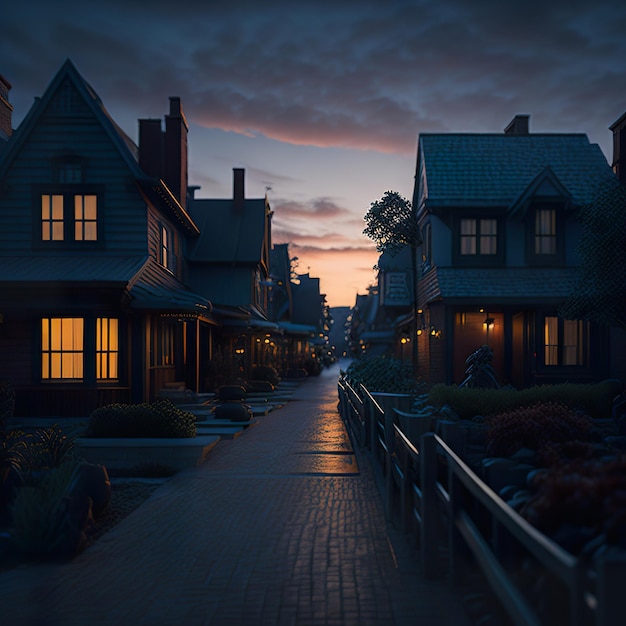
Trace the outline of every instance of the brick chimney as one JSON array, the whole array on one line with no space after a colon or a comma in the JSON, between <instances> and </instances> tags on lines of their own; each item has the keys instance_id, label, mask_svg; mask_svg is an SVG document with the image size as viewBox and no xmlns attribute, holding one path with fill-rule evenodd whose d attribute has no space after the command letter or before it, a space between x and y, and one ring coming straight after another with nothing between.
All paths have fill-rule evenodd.
<instances>
[{"instance_id":1,"label":"brick chimney","mask_svg":"<svg viewBox=\"0 0 626 626\"><path fill-rule=\"evenodd\" d=\"M510 135L529 135L529 115L516 115L513 119L507 126L504 130L504 133Z\"/></svg>"},{"instance_id":2,"label":"brick chimney","mask_svg":"<svg viewBox=\"0 0 626 626\"><path fill-rule=\"evenodd\" d=\"M233 201L235 210L242 210L245 203L245 169L241 168L233 168Z\"/></svg>"},{"instance_id":3,"label":"brick chimney","mask_svg":"<svg viewBox=\"0 0 626 626\"><path fill-rule=\"evenodd\" d=\"M620 118L609 127L613 134L613 160L612 167L618 179L622 184L626 185L626 112Z\"/></svg>"},{"instance_id":4,"label":"brick chimney","mask_svg":"<svg viewBox=\"0 0 626 626\"><path fill-rule=\"evenodd\" d=\"M13 107L9 101L9 92L12 86L1 74L0 77L0 139L7 140L13 134L12 123L12 117Z\"/></svg>"},{"instance_id":5,"label":"brick chimney","mask_svg":"<svg viewBox=\"0 0 626 626\"><path fill-rule=\"evenodd\" d=\"M165 131L162 130L161 119L139 119L139 165L148 174L159 178L163 180L183 207L186 207L188 182L188 126L179 97L170 97L170 112L165 117Z\"/></svg>"},{"instance_id":6,"label":"brick chimney","mask_svg":"<svg viewBox=\"0 0 626 626\"><path fill-rule=\"evenodd\" d=\"M170 114L165 116L165 182L178 199L182 206L186 208L188 179L188 125L182 109L180 97L170 97Z\"/></svg>"}]
</instances>

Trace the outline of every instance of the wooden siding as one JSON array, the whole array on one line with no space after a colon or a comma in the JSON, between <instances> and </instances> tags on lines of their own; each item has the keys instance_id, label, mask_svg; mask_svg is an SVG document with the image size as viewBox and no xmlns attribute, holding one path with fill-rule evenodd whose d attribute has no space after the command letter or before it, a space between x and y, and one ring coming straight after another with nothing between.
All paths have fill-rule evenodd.
<instances>
[{"instance_id":1,"label":"wooden siding","mask_svg":"<svg viewBox=\"0 0 626 626\"><path fill-rule=\"evenodd\" d=\"M22 385L28 385L32 382L31 377L32 340L31 336L33 323L29 320L19 319L14 314L10 316L5 313L3 321L0 325L0 380L7 380L15 386Z\"/></svg>"},{"instance_id":2,"label":"wooden siding","mask_svg":"<svg viewBox=\"0 0 626 626\"><path fill-rule=\"evenodd\" d=\"M71 145L71 154L86 159L84 183L105 186L104 198L99 208L99 215L103 220L102 235L106 244L106 251L118 254L146 254L146 204L135 184L133 176L116 147L94 116L87 115L77 118L59 118L44 115L39 122L10 166L0 191L3 210L0 214L0 248L2 254L21 255L47 255L47 250L33 250L33 220L37 215L38 205L32 189L33 185L55 184L54 171L54 159L65 155Z\"/></svg>"}]
</instances>

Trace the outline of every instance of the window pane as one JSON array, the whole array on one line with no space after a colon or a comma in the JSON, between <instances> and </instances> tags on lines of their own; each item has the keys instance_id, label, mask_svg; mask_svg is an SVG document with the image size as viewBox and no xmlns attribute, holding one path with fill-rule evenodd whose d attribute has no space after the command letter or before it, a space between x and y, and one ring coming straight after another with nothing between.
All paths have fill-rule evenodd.
<instances>
[{"instance_id":1,"label":"window pane","mask_svg":"<svg viewBox=\"0 0 626 626\"><path fill-rule=\"evenodd\" d=\"M564 320L563 325L563 365L582 365L582 343L581 339L582 323L577 320Z\"/></svg>"},{"instance_id":2,"label":"window pane","mask_svg":"<svg viewBox=\"0 0 626 626\"><path fill-rule=\"evenodd\" d=\"M480 221L480 254L488 255L497 253L497 220L493 219L484 219Z\"/></svg>"},{"instance_id":3,"label":"window pane","mask_svg":"<svg viewBox=\"0 0 626 626\"><path fill-rule=\"evenodd\" d=\"M57 351L61 349L61 318L53 318L51 321L51 350Z\"/></svg>"},{"instance_id":4,"label":"window pane","mask_svg":"<svg viewBox=\"0 0 626 626\"><path fill-rule=\"evenodd\" d=\"M94 222L86 222L84 228L84 240L89 241L97 241L97 224Z\"/></svg>"},{"instance_id":5,"label":"window pane","mask_svg":"<svg viewBox=\"0 0 626 626\"><path fill-rule=\"evenodd\" d=\"M545 365L558 365L558 317L546 317L545 320L544 330L545 360Z\"/></svg>"},{"instance_id":6,"label":"window pane","mask_svg":"<svg viewBox=\"0 0 626 626\"><path fill-rule=\"evenodd\" d=\"M63 195L53 195L52 198L52 220L63 220Z\"/></svg>"},{"instance_id":7,"label":"window pane","mask_svg":"<svg viewBox=\"0 0 626 626\"><path fill-rule=\"evenodd\" d=\"M52 240L59 241L64 240L64 228L62 222L53 222L52 227Z\"/></svg>"},{"instance_id":8,"label":"window pane","mask_svg":"<svg viewBox=\"0 0 626 626\"><path fill-rule=\"evenodd\" d=\"M85 219L93 221L97 219L97 197L94 195L88 195L84 197L84 215Z\"/></svg>"},{"instance_id":9,"label":"window pane","mask_svg":"<svg viewBox=\"0 0 626 626\"><path fill-rule=\"evenodd\" d=\"M461 235L476 235L477 225L476 220L470 219L461 219Z\"/></svg>"},{"instance_id":10,"label":"window pane","mask_svg":"<svg viewBox=\"0 0 626 626\"><path fill-rule=\"evenodd\" d=\"M112 380L117 379L118 373L118 320L115 318L98 318L96 326L96 375L98 380Z\"/></svg>"},{"instance_id":11,"label":"window pane","mask_svg":"<svg viewBox=\"0 0 626 626\"><path fill-rule=\"evenodd\" d=\"M41 200L42 220L49 220L51 216L50 211L50 207L51 203L49 195L42 195Z\"/></svg>"}]
</instances>

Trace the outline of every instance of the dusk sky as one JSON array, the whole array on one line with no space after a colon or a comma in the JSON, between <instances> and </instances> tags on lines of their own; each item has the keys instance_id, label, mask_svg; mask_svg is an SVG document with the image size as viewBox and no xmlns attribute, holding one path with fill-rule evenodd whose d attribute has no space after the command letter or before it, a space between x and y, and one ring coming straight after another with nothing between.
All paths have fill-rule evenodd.
<instances>
[{"instance_id":1,"label":"dusk sky","mask_svg":"<svg viewBox=\"0 0 626 626\"><path fill-rule=\"evenodd\" d=\"M41 95L66 58L70 58L124 131L137 141L137 118L162 118L168 111L170 96L180 96L190 125L190 184L202 186L196 197L230 197L233 167L245 167L247 197L262 197L267 190L273 211L273 243L289 243L291 255L299 258L297 271L319 277L330 306L347 306L375 280L375 245L362 235L366 210L390 188L411 199L419 132L501 132L515 114L530 114L530 132L581 132L600 145L609 163L612 155L610 125L626 111L626 2L614 0L387 0L265 0L169 0L49 1L4 2L1 11L0 73L14 86L10 94L16 128L37 96Z\"/></svg>"}]
</instances>

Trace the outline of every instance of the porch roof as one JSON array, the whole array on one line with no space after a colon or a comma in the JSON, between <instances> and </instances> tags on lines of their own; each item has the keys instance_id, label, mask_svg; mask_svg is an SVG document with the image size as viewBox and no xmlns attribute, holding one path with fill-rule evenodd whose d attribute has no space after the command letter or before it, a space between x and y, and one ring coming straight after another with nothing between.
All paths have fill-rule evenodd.
<instances>
[{"instance_id":1,"label":"porch roof","mask_svg":"<svg viewBox=\"0 0 626 626\"><path fill-rule=\"evenodd\" d=\"M0 283L86 282L99 284L104 283L119 283L124 285L141 269L145 262L145 256L117 257L99 255L91 256L80 256L74 255L52 256L48 255L23 257L18 256L6 257L0 257Z\"/></svg>"},{"instance_id":2,"label":"porch roof","mask_svg":"<svg viewBox=\"0 0 626 626\"><path fill-rule=\"evenodd\" d=\"M573 289L576 272L576 268L436 268L429 285L428 302L442 298L447 301L458 300L477 302L491 302L508 303L536 301L550 302L561 301L570 295Z\"/></svg>"}]
</instances>

